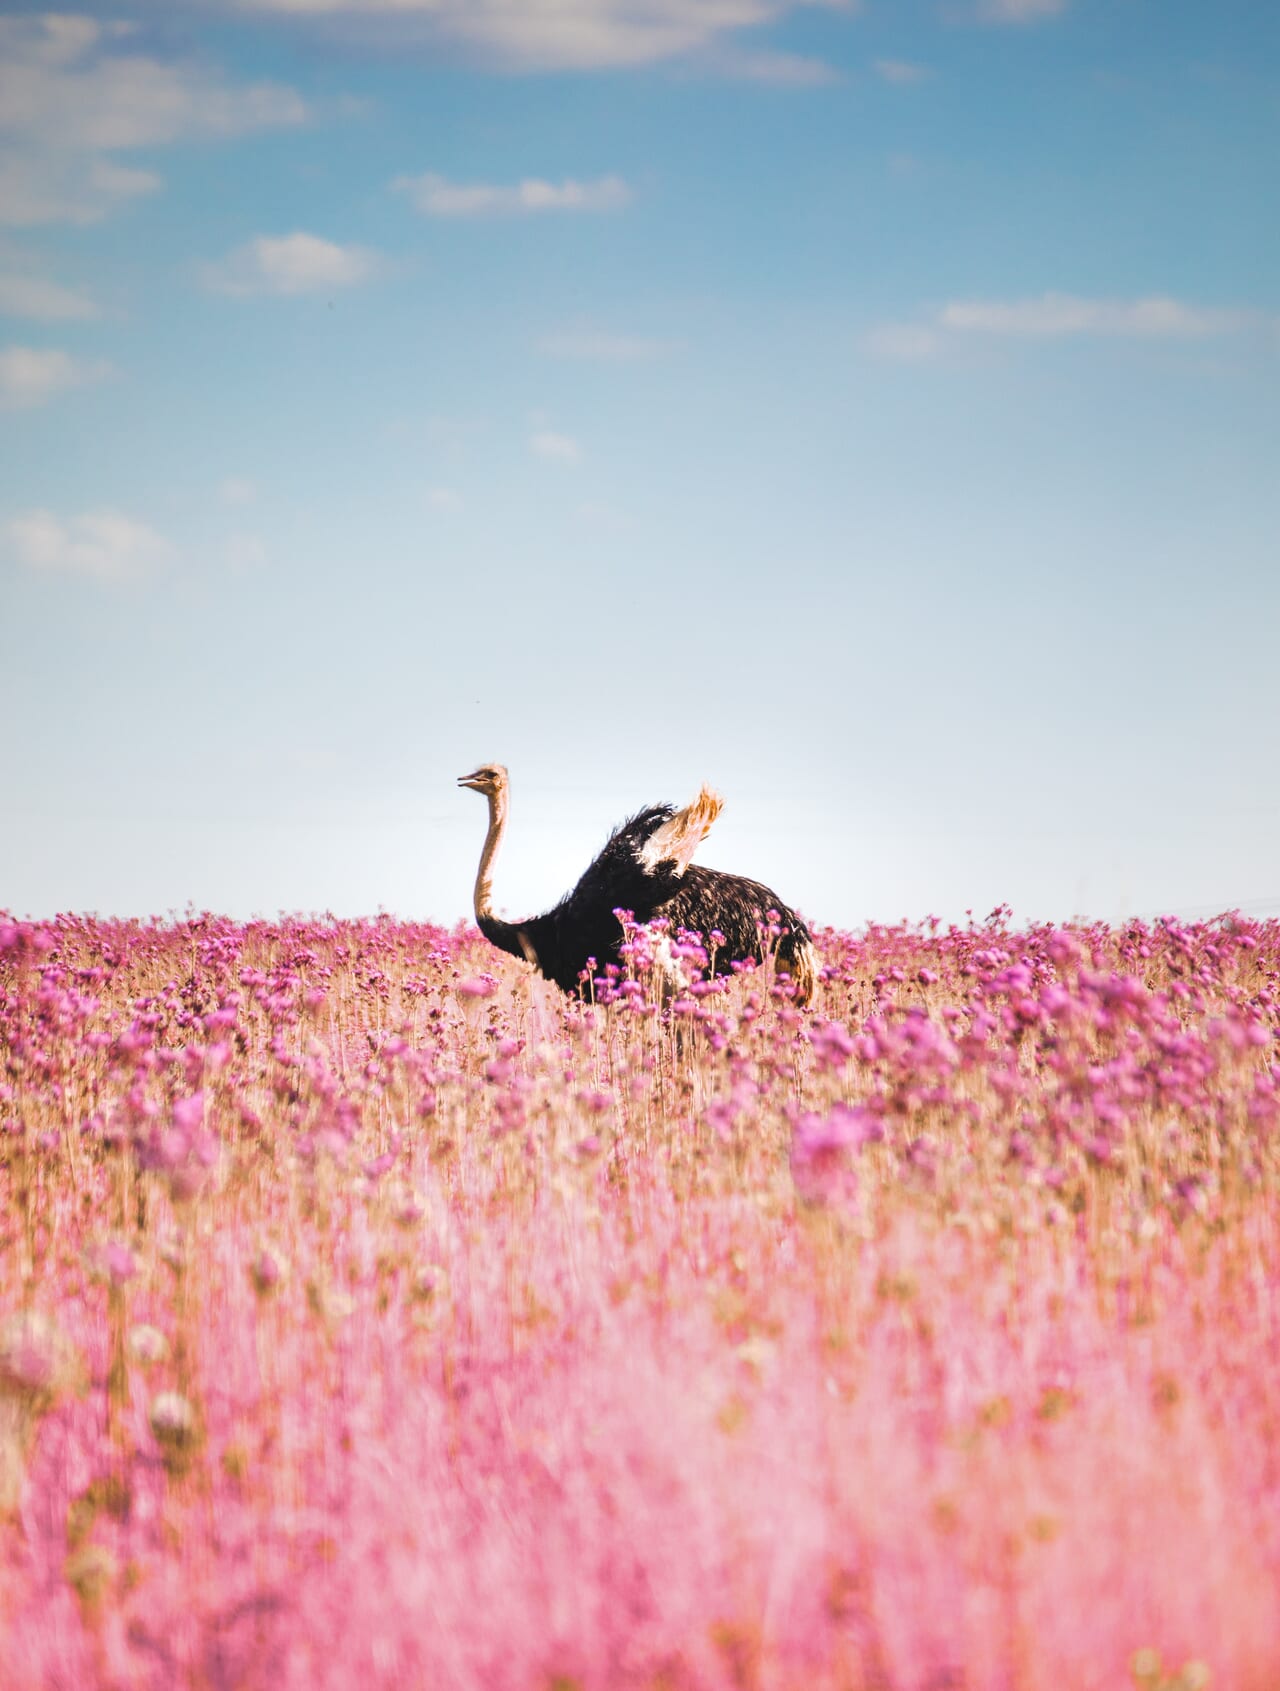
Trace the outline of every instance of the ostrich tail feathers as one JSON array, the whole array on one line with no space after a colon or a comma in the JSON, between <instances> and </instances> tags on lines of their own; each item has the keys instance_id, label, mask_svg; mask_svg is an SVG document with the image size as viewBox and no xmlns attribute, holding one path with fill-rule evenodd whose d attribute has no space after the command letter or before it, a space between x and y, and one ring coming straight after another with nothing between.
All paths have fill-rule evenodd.
<instances>
[{"instance_id":1,"label":"ostrich tail feathers","mask_svg":"<svg viewBox=\"0 0 1280 1691\"><path fill-rule=\"evenodd\" d=\"M794 988L794 1003L803 1008L811 1004L815 995L820 967L820 959L811 941L805 939L798 942L790 959L780 960L782 969L789 970Z\"/></svg>"},{"instance_id":2,"label":"ostrich tail feathers","mask_svg":"<svg viewBox=\"0 0 1280 1691\"><path fill-rule=\"evenodd\" d=\"M695 800L677 812L653 832L639 849L637 855L642 868L649 873L655 872L660 864L673 863L676 875L683 875L698 848L722 810L724 801L721 795L712 788L704 784Z\"/></svg>"}]
</instances>

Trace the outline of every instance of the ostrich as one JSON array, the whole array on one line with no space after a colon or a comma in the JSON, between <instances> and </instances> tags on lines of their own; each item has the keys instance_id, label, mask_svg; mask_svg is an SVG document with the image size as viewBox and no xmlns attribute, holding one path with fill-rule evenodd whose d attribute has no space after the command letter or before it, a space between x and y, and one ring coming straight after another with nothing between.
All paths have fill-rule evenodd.
<instances>
[{"instance_id":1,"label":"ostrich","mask_svg":"<svg viewBox=\"0 0 1280 1691\"><path fill-rule=\"evenodd\" d=\"M705 785L693 802L678 811L666 804L645 807L616 829L570 893L546 913L513 924L496 916L492 898L493 868L505 834L509 810L509 779L505 766L492 762L459 779L459 786L482 793L489 803L489 823L474 887L476 925L492 944L531 963L566 992L576 992L590 957L601 967L619 960L624 935L614 910L629 909L640 924L664 918L673 933L682 928L708 937L714 931L724 936L715 949L714 964L719 971L736 961L762 961L765 945L760 932L772 910L778 916L777 964L793 978L796 1002L808 1005L816 987L818 959L805 924L771 889L750 879L693 865L691 859L722 809L723 798Z\"/></svg>"}]
</instances>

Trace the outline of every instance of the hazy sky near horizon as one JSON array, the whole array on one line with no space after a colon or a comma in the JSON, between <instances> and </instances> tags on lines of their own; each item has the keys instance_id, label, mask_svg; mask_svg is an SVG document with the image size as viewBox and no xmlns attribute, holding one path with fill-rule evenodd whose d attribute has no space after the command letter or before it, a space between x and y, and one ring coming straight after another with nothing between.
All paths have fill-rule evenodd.
<instances>
[{"instance_id":1,"label":"hazy sky near horizon","mask_svg":"<svg viewBox=\"0 0 1280 1691\"><path fill-rule=\"evenodd\" d=\"M0 697L8 726L0 823L0 906L16 913L329 910L454 919L467 912L485 813L454 778L493 757L511 766L514 811L496 896L516 916L552 903L625 813L713 782L729 803L701 858L766 880L815 920L843 925L1013 905L1018 918L1280 909L1280 222L1280 9L1245 0L336 0L123 0L77 14L6 5L0 18Z\"/></svg>"}]
</instances>

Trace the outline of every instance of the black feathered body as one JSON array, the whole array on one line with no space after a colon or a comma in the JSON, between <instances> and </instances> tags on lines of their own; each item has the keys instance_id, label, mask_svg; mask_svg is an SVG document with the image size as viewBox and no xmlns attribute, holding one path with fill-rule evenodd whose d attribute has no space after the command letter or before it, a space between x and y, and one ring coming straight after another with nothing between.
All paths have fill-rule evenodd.
<instances>
[{"instance_id":1,"label":"black feathered body","mask_svg":"<svg viewBox=\"0 0 1280 1691\"><path fill-rule=\"evenodd\" d=\"M710 935L714 930L724 936L724 944L715 948L714 967L724 973L733 961L762 960L762 945L777 946L777 956L784 965L795 962L797 946L812 941L806 925L769 887L748 878L692 864L654 915L667 918L673 933L681 928L699 933L711 951ZM776 941L766 932L762 940L761 929L769 929L769 912L776 913L773 925L778 930Z\"/></svg>"},{"instance_id":2,"label":"black feathered body","mask_svg":"<svg viewBox=\"0 0 1280 1691\"><path fill-rule=\"evenodd\" d=\"M699 933L711 950L710 935L714 930L725 937L715 948L713 968L723 974L733 962L763 959L761 928L767 925L769 911L778 912L778 959L785 965L794 961L798 947L811 939L803 922L766 885L692 864L681 874L671 861L648 868L640 860L640 851L653 832L677 813L667 804L641 810L615 831L572 891L547 913L513 924L483 918L478 925L490 941L515 955L524 956L566 992L579 991L582 973L593 958L597 970L619 961L624 935L614 910L629 909L639 924L665 919L673 936L681 929Z\"/></svg>"}]
</instances>

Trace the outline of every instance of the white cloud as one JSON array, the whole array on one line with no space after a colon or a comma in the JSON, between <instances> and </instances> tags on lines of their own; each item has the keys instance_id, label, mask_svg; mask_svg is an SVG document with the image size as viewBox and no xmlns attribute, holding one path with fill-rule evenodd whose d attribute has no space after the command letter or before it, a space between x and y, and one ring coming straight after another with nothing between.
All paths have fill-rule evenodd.
<instances>
[{"instance_id":1,"label":"white cloud","mask_svg":"<svg viewBox=\"0 0 1280 1691\"><path fill-rule=\"evenodd\" d=\"M434 511L450 512L460 510L463 502L459 494L453 489L446 486L436 485L427 488L425 496L427 506Z\"/></svg>"},{"instance_id":2,"label":"white cloud","mask_svg":"<svg viewBox=\"0 0 1280 1691\"><path fill-rule=\"evenodd\" d=\"M982 337L1028 341L1052 341L1075 337L1101 337L1146 340L1195 340L1265 329L1270 319L1256 311L1199 307L1167 296L1151 296L1133 300L1095 299L1050 291L1038 297L1015 300L964 300L949 302L922 321L889 323L875 327L864 339L864 348L874 356L916 363L935 357L964 341Z\"/></svg>"},{"instance_id":3,"label":"white cloud","mask_svg":"<svg viewBox=\"0 0 1280 1691\"><path fill-rule=\"evenodd\" d=\"M762 27L805 5L850 9L853 0L239 0L243 8L328 20L411 36L416 33L433 42L458 44L502 66L523 70L575 70L639 67L703 52L739 30Z\"/></svg>"},{"instance_id":4,"label":"white cloud","mask_svg":"<svg viewBox=\"0 0 1280 1691\"><path fill-rule=\"evenodd\" d=\"M841 81L842 75L836 68L817 58L780 51L750 50L730 50L715 54L710 61L712 68L731 78L782 88L803 88L828 85Z\"/></svg>"},{"instance_id":5,"label":"white cloud","mask_svg":"<svg viewBox=\"0 0 1280 1691\"><path fill-rule=\"evenodd\" d=\"M569 436L546 429L538 429L530 436L529 445L535 455L546 460L569 465L578 463L582 455L578 443Z\"/></svg>"},{"instance_id":6,"label":"white cloud","mask_svg":"<svg viewBox=\"0 0 1280 1691\"><path fill-rule=\"evenodd\" d=\"M293 89L269 83L241 86L228 84L203 67L167 63L144 54L117 50L131 32L84 17L49 15L0 19L0 132L60 150L111 151L161 144L192 136L232 136L262 128L300 124L307 114L303 100Z\"/></svg>"},{"instance_id":7,"label":"white cloud","mask_svg":"<svg viewBox=\"0 0 1280 1691\"><path fill-rule=\"evenodd\" d=\"M934 357L939 349L939 338L934 330L923 324L893 323L878 326L865 337L864 347L872 356L890 361L913 363L924 362Z\"/></svg>"},{"instance_id":8,"label":"white cloud","mask_svg":"<svg viewBox=\"0 0 1280 1691\"><path fill-rule=\"evenodd\" d=\"M153 172L120 166L108 159L71 153L41 152L22 156L0 152L0 226L25 227L61 223L84 225L98 222L127 201L155 191L161 186L161 178Z\"/></svg>"},{"instance_id":9,"label":"white cloud","mask_svg":"<svg viewBox=\"0 0 1280 1691\"><path fill-rule=\"evenodd\" d=\"M1012 301L957 301L944 306L936 319L943 329L963 333L975 333L1034 339L1082 335L1151 338L1196 338L1233 332L1249 325L1250 313L1199 308L1165 296L1153 296L1131 301L1103 300L1050 292L1036 298Z\"/></svg>"},{"instance_id":10,"label":"white cloud","mask_svg":"<svg viewBox=\"0 0 1280 1691\"><path fill-rule=\"evenodd\" d=\"M978 17L989 23L1018 25L1057 15L1066 10L1069 0L979 0Z\"/></svg>"},{"instance_id":11,"label":"white cloud","mask_svg":"<svg viewBox=\"0 0 1280 1691\"><path fill-rule=\"evenodd\" d=\"M613 174L588 182L566 179L556 184L537 178L527 178L514 185L452 183L442 176L430 172L417 177L403 176L396 179L392 187L407 194L419 212L436 217L477 217L523 215L551 212L603 212L617 209L630 201L632 191L621 178Z\"/></svg>"},{"instance_id":12,"label":"white cloud","mask_svg":"<svg viewBox=\"0 0 1280 1691\"><path fill-rule=\"evenodd\" d=\"M240 507L250 504L256 499L257 491L255 484L251 480L241 477L226 477L219 486L219 497L223 504L234 507Z\"/></svg>"},{"instance_id":13,"label":"white cloud","mask_svg":"<svg viewBox=\"0 0 1280 1691\"><path fill-rule=\"evenodd\" d=\"M124 584L140 580L166 565L173 556L172 545L148 526L112 509L97 509L65 522L47 510L32 510L7 524L8 541L20 562L32 571L85 576L107 584Z\"/></svg>"},{"instance_id":14,"label":"white cloud","mask_svg":"<svg viewBox=\"0 0 1280 1691\"><path fill-rule=\"evenodd\" d=\"M927 79L931 74L929 67L913 62L895 59L878 59L873 63L876 74L883 80L891 84L903 86L917 84Z\"/></svg>"},{"instance_id":15,"label":"white cloud","mask_svg":"<svg viewBox=\"0 0 1280 1691\"><path fill-rule=\"evenodd\" d=\"M68 390L95 382L110 374L111 368L106 362L80 360L60 349L40 349L11 345L0 350L0 409L22 409L40 405Z\"/></svg>"},{"instance_id":16,"label":"white cloud","mask_svg":"<svg viewBox=\"0 0 1280 1691\"><path fill-rule=\"evenodd\" d=\"M276 84L235 85L200 65L168 63L135 49L130 26L98 22L86 16L50 14L0 18L0 222L18 226L57 222L85 223L98 220L118 205L158 187L157 175L120 164L110 154L138 147L152 147L190 138L229 137L264 128L298 125L307 118L307 108L295 90Z\"/></svg>"},{"instance_id":17,"label":"white cloud","mask_svg":"<svg viewBox=\"0 0 1280 1691\"><path fill-rule=\"evenodd\" d=\"M88 162L86 174L87 188L103 201L113 203L122 199L129 199L155 192L161 185L161 177L150 171L122 165L112 159L97 157Z\"/></svg>"},{"instance_id":18,"label":"white cloud","mask_svg":"<svg viewBox=\"0 0 1280 1691\"><path fill-rule=\"evenodd\" d=\"M250 533L235 533L228 537L225 547L225 556L228 566L238 573L262 568L268 562L268 551L264 541L257 535Z\"/></svg>"},{"instance_id":19,"label":"white cloud","mask_svg":"<svg viewBox=\"0 0 1280 1691\"><path fill-rule=\"evenodd\" d=\"M0 272L0 314L38 321L90 320L100 315L94 301L86 294L67 287L49 278L33 273L29 268L16 266Z\"/></svg>"},{"instance_id":20,"label":"white cloud","mask_svg":"<svg viewBox=\"0 0 1280 1691\"><path fill-rule=\"evenodd\" d=\"M379 270L379 255L359 246L343 246L301 231L280 237L257 237L219 263L205 267L205 280L214 290L236 296L264 294L292 296L351 287L371 279Z\"/></svg>"},{"instance_id":21,"label":"white cloud","mask_svg":"<svg viewBox=\"0 0 1280 1691\"><path fill-rule=\"evenodd\" d=\"M650 361L670 352L672 343L655 338L623 335L590 329L576 329L550 334L538 340L537 350L547 356L589 362L624 364Z\"/></svg>"}]
</instances>

